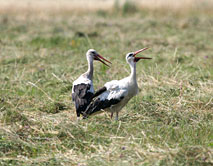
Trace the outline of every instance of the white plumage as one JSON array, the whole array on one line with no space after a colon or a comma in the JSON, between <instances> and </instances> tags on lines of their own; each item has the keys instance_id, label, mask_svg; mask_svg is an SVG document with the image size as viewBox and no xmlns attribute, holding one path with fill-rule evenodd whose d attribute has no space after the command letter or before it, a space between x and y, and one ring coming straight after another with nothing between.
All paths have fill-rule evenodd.
<instances>
[{"instance_id":1,"label":"white plumage","mask_svg":"<svg viewBox=\"0 0 213 166\"><path fill-rule=\"evenodd\" d=\"M126 85L126 79L122 79L124 80L115 80L108 82L104 85L106 87L107 91L106 91L98 97L99 99L103 101L104 100L109 99L107 100L116 99L121 99L119 98L128 96L128 87Z\"/></svg>"}]
</instances>

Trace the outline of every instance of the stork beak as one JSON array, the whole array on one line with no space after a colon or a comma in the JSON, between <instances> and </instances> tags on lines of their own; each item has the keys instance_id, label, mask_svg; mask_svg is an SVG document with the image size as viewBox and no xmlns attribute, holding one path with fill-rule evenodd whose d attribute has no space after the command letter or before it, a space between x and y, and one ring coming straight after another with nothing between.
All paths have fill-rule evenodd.
<instances>
[{"instance_id":1,"label":"stork beak","mask_svg":"<svg viewBox=\"0 0 213 166\"><path fill-rule=\"evenodd\" d=\"M111 67L108 64L104 62L105 61L108 62L108 63L113 64L109 61L101 56L102 56L98 54L95 56L94 60L97 60L103 63L104 65L106 65L106 66ZM103 60L105 60L103 61Z\"/></svg>"},{"instance_id":2,"label":"stork beak","mask_svg":"<svg viewBox=\"0 0 213 166\"><path fill-rule=\"evenodd\" d=\"M137 62L141 59L151 59L153 58L143 57L136 57L135 56L139 53L146 50L147 49L149 48L144 48L139 50L133 53L135 54L133 56L136 58L134 58L135 63L136 62Z\"/></svg>"}]
</instances>

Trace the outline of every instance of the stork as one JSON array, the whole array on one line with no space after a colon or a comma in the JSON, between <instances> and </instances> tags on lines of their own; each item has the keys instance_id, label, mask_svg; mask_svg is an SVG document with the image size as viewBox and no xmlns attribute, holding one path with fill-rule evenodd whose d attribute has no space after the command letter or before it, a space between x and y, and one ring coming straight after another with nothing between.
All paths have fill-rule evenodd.
<instances>
[{"instance_id":1,"label":"stork","mask_svg":"<svg viewBox=\"0 0 213 166\"><path fill-rule=\"evenodd\" d=\"M111 112L111 118L113 117L113 113L117 113L116 114L115 120L118 120L118 115L120 110L127 104L130 99L138 93L138 87L136 77L136 63L141 59L151 59L153 58L143 57L136 57L137 54L149 48L144 48L135 52L131 52L127 54L126 55L126 60L129 65L130 65L131 73L129 76L120 80L113 80L109 82L106 83L103 88L99 89L94 95L93 97L98 97L93 101L92 101L83 114L83 118L87 118L89 115L100 112L102 110L104 110L108 112Z\"/></svg>"},{"instance_id":2,"label":"stork","mask_svg":"<svg viewBox=\"0 0 213 166\"><path fill-rule=\"evenodd\" d=\"M80 118L80 114L84 111L92 100L94 94L93 79L93 60L95 60L99 61L108 66L110 66L103 61L105 61L109 63L111 63L111 62L107 60L100 55L93 49L89 49L86 54L86 56L88 63L88 68L87 72L83 73L78 79L73 82L72 91L72 99L75 105L77 117L78 120Z\"/></svg>"}]
</instances>

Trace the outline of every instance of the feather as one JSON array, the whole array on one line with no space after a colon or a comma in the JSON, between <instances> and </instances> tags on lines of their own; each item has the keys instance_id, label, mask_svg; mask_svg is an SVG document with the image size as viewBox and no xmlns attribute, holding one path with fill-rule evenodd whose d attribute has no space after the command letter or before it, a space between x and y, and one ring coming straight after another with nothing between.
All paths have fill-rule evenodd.
<instances>
[{"instance_id":1,"label":"feather","mask_svg":"<svg viewBox=\"0 0 213 166\"><path fill-rule=\"evenodd\" d=\"M94 98L98 96L107 90L106 87L104 87L100 88L99 90L97 90L93 96L93 98Z\"/></svg>"},{"instance_id":2,"label":"feather","mask_svg":"<svg viewBox=\"0 0 213 166\"><path fill-rule=\"evenodd\" d=\"M107 90L103 92L93 101L88 106L83 114L84 118L85 118L90 115L102 110L103 109L111 108L113 106L120 103L128 94L128 89L127 89L121 84L122 82L115 80L112 81L107 83L106 82L105 86L107 89ZM103 88L100 89L101 92L101 89L105 89ZM96 93L98 93L97 91Z\"/></svg>"},{"instance_id":3,"label":"feather","mask_svg":"<svg viewBox=\"0 0 213 166\"><path fill-rule=\"evenodd\" d=\"M73 89L72 98L73 102L74 101L76 109L77 116L81 116L79 115L82 114L83 110L84 112L85 110L89 104L92 100L92 98L94 94L95 93L90 92L91 86L92 85L88 84L80 83L82 84L74 85Z\"/></svg>"}]
</instances>

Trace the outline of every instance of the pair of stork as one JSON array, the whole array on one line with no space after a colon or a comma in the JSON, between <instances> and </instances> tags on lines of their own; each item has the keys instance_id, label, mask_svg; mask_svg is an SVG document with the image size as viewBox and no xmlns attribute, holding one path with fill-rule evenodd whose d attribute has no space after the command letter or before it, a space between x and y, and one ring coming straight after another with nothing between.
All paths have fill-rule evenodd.
<instances>
[{"instance_id":1,"label":"pair of stork","mask_svg":"<svg viewBox=\"0 0 213 166\"><path fill-rule=\"evenodd\" d=\"M75 105L77 117L79 120L81 113L83 116L83 118L87 118L89 116L102 110L104 110L111 113L111 118L113 117L113 113L117 113L115 119L118 120L118 115L120 110L127 104L130 99L138 93L138 87L136 77L136 63L141 59L152 59L145 57L136 57L137 54L149 48L144 48L135 52L131 52L126 55L126 61L130 66L131 72L129 76L120 80L113 80L107 83L100 89L94 92L93 81L93 61L95 60L99 61L108 66L105 62L112 63L104 58L93 49L89 49L86 54L86 56L88 63L88 71L82 74L79 78L73 82L72 93L72 99Z\"/></svg>"}]
</instances>

